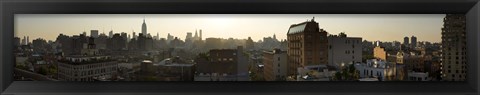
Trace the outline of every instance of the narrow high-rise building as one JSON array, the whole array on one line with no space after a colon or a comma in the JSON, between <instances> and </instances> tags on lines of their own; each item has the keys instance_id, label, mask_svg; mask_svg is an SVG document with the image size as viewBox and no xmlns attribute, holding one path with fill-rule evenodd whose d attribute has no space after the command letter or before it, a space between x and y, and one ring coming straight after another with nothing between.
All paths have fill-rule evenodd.
<instances>
[{"instance_id":1,"label":"narrow high-rise building","mask_svg":"<svg viewBox=\"0 0 480 95\"><path fill-rule=\"evenodd\" d=\"M109 34L108 38L112 38L113 34L113 28L109 33Z\"/></svg>"},{"instance_id":2,"label":"narrow high-rise building","mask_svg":"<svg viewBox=\"0 0 480 95\"><path fill-rule=\"evenodd\" d=\"M417 37L413 36L411 38L411 47L414 48L417 46Z\"/></svg>"},{"instance_id":3,"label":"narrow high-rise building","mask_svg":"<svg viewBox=\"0 0 480 95\"><path fill-rule=\"evenodd\" d=\"M327 32L319 27L318 23L312 20L297 24L291 25L288 31L287 36L288 51L287 53L288 57L287 70L287 76L290 78L296 79L296 75L298 74L297 69L300 68L315 68L320 65L327 65L328 61L328 45Z\"/></svg>"},{"instance_id":4,"label":"narrow high-rise building","mask_svg":"<svg viewBox=\"0 0 480 95\"><path fill-rule=\"evenodd\" d=\"M29 36L27 36L26 43L27 46L29 43Z\"/></svg>"},{"instance_id":5,"label":"narrow high-rise building","mask_svg":"<svg viewBox=\"0 0 480 95\"><path fill-rule=\"evenodd\" d=\"M408 37L404 37L404 40L403 45L405 46L409 46L409 38Z\"/></svg>"},{"instance_id":6,"label":"narrow high-rise building","mask_svg":"<svg viewBox=\"0 0 480 95\"><path fill-rule=\"evenodd\" d=\"M202 30L200 28L199 33L200 40L202 40Z\"/></svg>"},{"instance_id":7,"label":"narrow high-rise building","mask_svg":"<svg viewBox=\"0 0 480 95\"><path fill-rule=\"evenodd\" d=\"M148 36L147 35L147 28L145 20L145 18L144 18L142 26L142 30L141 30L144 37Z\"/></svg>"},{"instance_id":8,"label":"narrow high-rise building","mask_svg":"<svg viewBox=\"0 0 480 95\"><path fill-rule=\"evenodd\" d=\"M466 18L464 14L447 14L445 18L443 19L444 24L442 30L442 75L442 80L449 81L464 81L466 78L466 67L467 69L466 60L466 31L465 33L466 27Z\"/></svg>"}]
</instances>

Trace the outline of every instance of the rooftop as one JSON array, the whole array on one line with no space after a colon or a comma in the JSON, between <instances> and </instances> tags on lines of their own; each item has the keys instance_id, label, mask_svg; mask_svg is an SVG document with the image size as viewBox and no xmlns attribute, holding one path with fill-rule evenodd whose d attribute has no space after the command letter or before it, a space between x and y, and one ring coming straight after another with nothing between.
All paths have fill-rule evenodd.
<instances>
[{"instance_id":1,"label":"rooftop","mask_svg":"<svg viewBox=\"0 0 480 95\"><path fill-rule=\"evenodd\" d=\"M156 66L192 66L195 64L191 64L182 60L178 58L173 59L171 58L167 58L153 65Z\"/></svg>"},{"instance_id":2,"label":"rooftop","mask_svg":"<svg viewBox=\"0 0 480 95\"><path fill-rule=\"evenodd\" d=\"M112 62L116 60L111 59L110 56L67 56L64 58L59 60L59 62L64 63L75 65L92 64L97 63Z\"/></svg>"}]
</instances>

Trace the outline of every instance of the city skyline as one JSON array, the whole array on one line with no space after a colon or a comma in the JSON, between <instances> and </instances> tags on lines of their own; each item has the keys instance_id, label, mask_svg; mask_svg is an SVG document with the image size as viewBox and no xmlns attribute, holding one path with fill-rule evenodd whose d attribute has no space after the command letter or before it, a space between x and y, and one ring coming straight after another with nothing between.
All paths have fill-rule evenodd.
<instances>
[{"instance_id":1,"label":"city skyline","mask_svg":"<svg viewBox=\"0 0 480 95\"><path fill-rule=\"evenodd\" d=\"M141 32L141 26L144 17L148 28L147 32L154 36L159 33L160 38L166 38L168 33L183 40L188 32L195 33L195 29L202 29L204 39L209 37L222 38L246 39L250 36L255 42L260 40L264 37L270 37L274 35L280 40L286 39L286 34L290 25L300 22L310 20L315 16L315 21L319 22L319 26L324 29L330 34L336 35L341 32L345 32L350 37L361 37L365 40L374 41L397 41L402 42L404 37L416 36L418 41L441 42L441 28L443 24L443 18L445 14L274 14L201 14L134 14L61 14L20 14L15 16L15 37L29 36L31 40L39 38L55 41L56 37L61 33L68 35L78 35L85 31L90 36L90 30L99 30L99 34L104 32L107 36L110 29L117 33L124 32L131 35L133 30L137 35ZM44 33L44 32L51 32L59 34Z\"/></svg>"}]
</instances>

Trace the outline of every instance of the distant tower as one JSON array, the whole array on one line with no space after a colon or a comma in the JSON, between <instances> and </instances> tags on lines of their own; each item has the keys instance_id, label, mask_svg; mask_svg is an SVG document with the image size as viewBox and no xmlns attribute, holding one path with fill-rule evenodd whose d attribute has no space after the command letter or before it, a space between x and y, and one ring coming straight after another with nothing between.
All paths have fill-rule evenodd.
<instances>
[{"instance_id":1,"label":"distant tower","mask_svg":"<svg viewBox=\"0 0 480 95\"><path fill-rule=\"evenodd\" d=\"M275 33L273 36L274 41L275 40L277 40L276 37Z\"/></svg>"},{"instance_id":2,"label":"distant tower","mask_svg":"<svg viewBox=\"0 0 480 95\"><path fill-rule=\"evenodd\" d=\"M200 40L202 40L202 30L200 28L199 32Z\"/></svg>"},{"instance_id":3,"label":"distant tower","mask_svg":"<svg viewBox=\"0 0 480 95\"><path fill-rule=\"evenodd\" d=\"M113 34L113 29L111 29L111 31L109 33L109 38L112 38Z\"/></svg>"},{"instance_id":4,"label":"distant tower","mask_svg":"<svg viewBox=\"0 0 480 95\"><path fill-rule=\"evenodd\" d=\"M414 48L417 46L417 38L414 36L412 36L411 39L411 47Z\"/></svg>"},{"instance_id":5,"label":"distant tower","mask_svg":"<svg viewBox=\"0 0 480 95\"><path fill-rule=\"evenodd\" d=\"M409 38L408 37L404 37L404 44L403 42L404 46L408 46L409 44Z\"/></svg>"},{"instance_id":6,"label":"distant tower","mask_svg":"<svg viewBox=\"0 0 480 95\"><path fill-rule=\"evenodd\" d=\"M138 38L137 37L134 31L132 29L132 34L134 39Z\"/></svg>"},{"instance_id":7,"label":"distant tower","mask_svg":"<svg viewBox=\"0 0 480 95\"><path fill-rule=\"evenodd\" d=\"M159 33L157 31L156 39L159 40Z\"/></svg>"},{"instance_id":8,"label":"distant tower","mask_svg":"<svg viewBox=\"0 0 480 95\"><path fill-rule=\"evenodd\" d=\"M199 38L197 33L197 29L196 31L195 29L194 40L198 40Z\"/></svg>"},{"instance_id":9,"label":"distant tower","mask_svg":"<svg viewBox=\"0 0 480 95\"><path fill-rule=\"evenodd\" d=\"M145 22L145 18L144 18L142 26L142 34L146 36L147 34L147 27Z\"/></svg>"},{"instance_id":10,"label":"distant tower","mask_svg":"<svg viewBox=\"0 0 480 95\"><path fill-rule=\"evenodd\" d=\"M22 45L26 45L26 37L25 35L22 41Z\"/></svg>"},{"instance_id":11,"label":"distant tower","mask_svg":"<svg viewBox=\"0 0 480 95\"><path fill-rule=\"evenodd\" d=\"M29 36L27 36L26 44L28 45L29 43Z\"/></svg>"}]
</instances>

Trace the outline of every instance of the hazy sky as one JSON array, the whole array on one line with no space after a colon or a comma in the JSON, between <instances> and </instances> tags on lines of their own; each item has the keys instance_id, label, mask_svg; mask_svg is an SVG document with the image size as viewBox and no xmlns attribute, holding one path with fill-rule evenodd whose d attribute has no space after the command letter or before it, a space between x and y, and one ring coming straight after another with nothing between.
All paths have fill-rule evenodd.
<instances>
[{"instance_id":1,"label":"hazy sky","mask_svg":"<svg viewBox=\"0 0 480 95\"><path fill-rule=\"evenodd\" d=\"M68 35L77 35L85 31L90 35L90 30L99 30L99 32L107 34L112 28L115 33L125 32L131 35L133 29L138 34L141 30L141 26L144 17L146 18L147 32L153 36L159 33L161 38L167 38L167 33L185 40L187 32L195 33L195 29L202 29L203 33L203 38L214 37L244 39L250 37L255 41L261 40L263 37L267 37L276 34L277 39L286 39L288 29L290 25L300 23L315 18L321 28L325 29L330 34L337 34L344 31L349 37L361 37L365 40L376 41L376 40L385 41L398 41L403 42L403 37L407 36L410 37L413 35L417 37L418 41L441 42L441 29L445 14L17 14L15 17L15 36L22 38L25 36L30 36L30 41L37 38L42 38L54 41L60 33Z\"/></svg>"}]
</instances>

